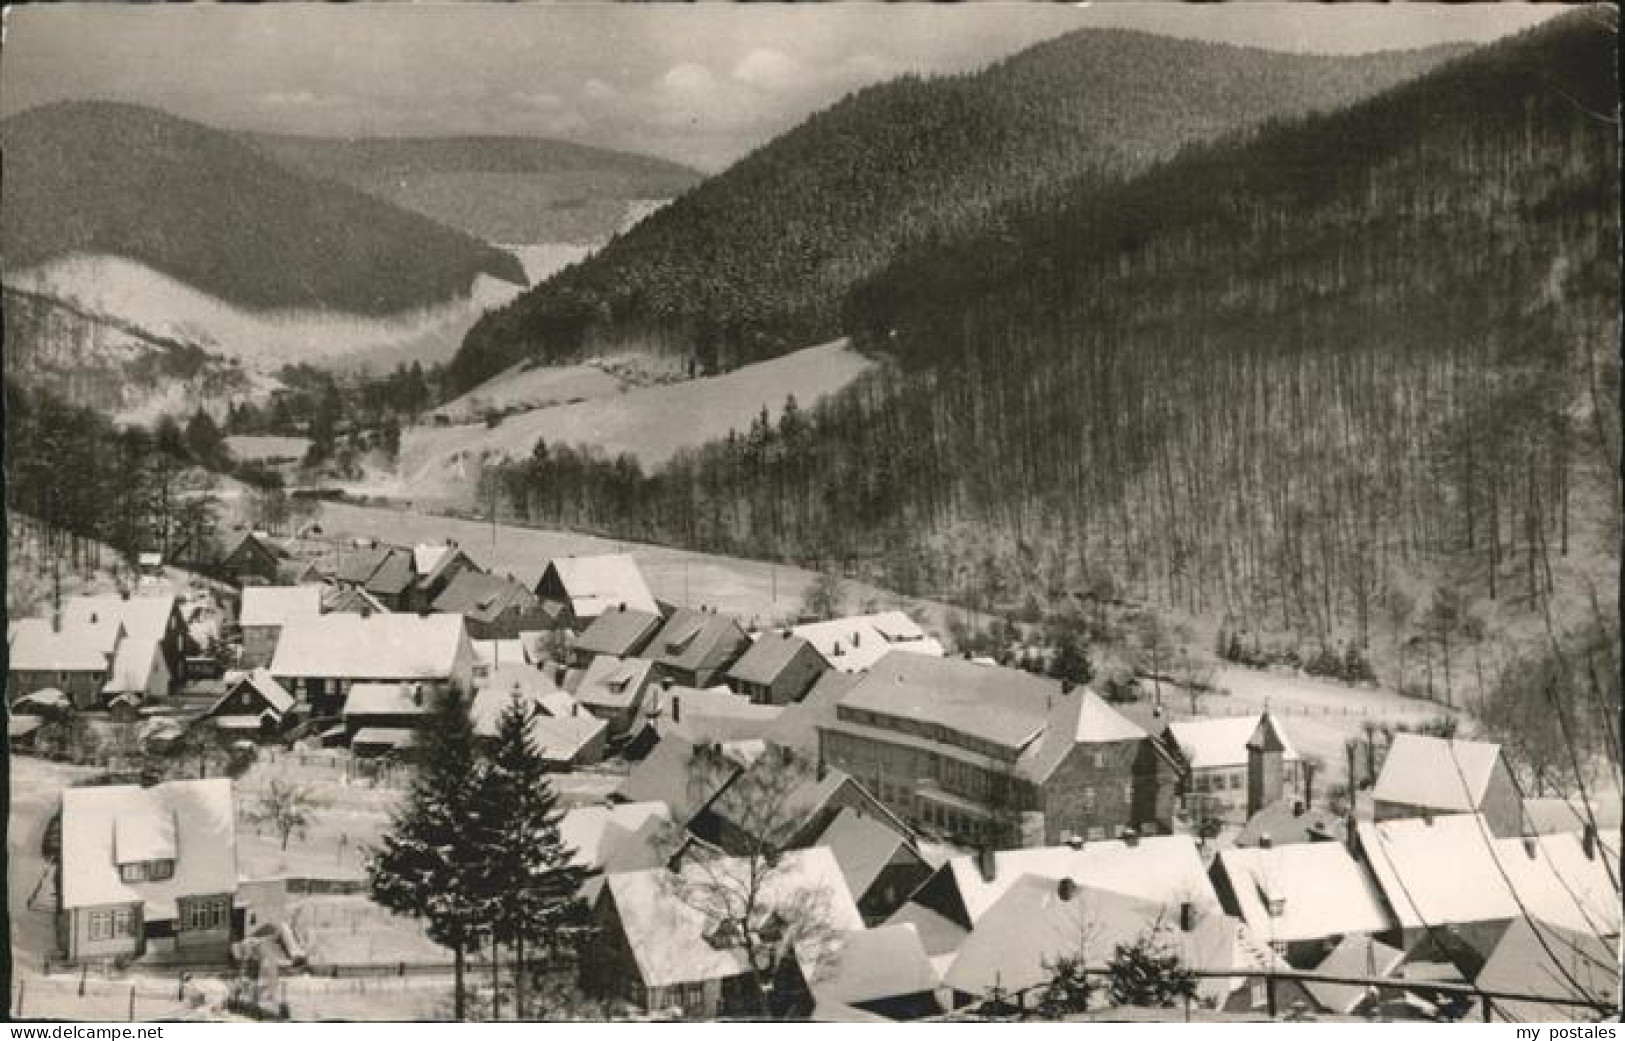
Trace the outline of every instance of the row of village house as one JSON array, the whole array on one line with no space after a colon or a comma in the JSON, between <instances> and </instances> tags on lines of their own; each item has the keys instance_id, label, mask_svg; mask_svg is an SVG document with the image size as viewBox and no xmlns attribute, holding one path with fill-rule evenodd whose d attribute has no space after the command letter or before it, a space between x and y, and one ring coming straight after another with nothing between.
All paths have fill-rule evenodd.
<instances>
[{"instance_id":1,"label":"row of village house","mask_svg":"<svg viewBox=\"0 0 1625 1041\"><path fill-rule=\"evenodd\" d=\"M697 1016L724 1013L743 973L742 951L685 901L672 899L668 873L692 870L693 856L712 857L706 875L744 868L728 857L752 846L746 777L787 754L818 767L787 804L797 809L782 885L824 889L843 952L795 951L809 997L827 1016L912 1015L1033 982L1063 941L1076 945L1080 915L1094 934L1119 938L1158 922L1196 967L1353 966L1495 978L1514 946L1551 948L1551 936L1618 935L1617 921L1595 907L1610 863L1594 833L1533 820L1492 745L1398 738L1375 791L1375 822L1354 828L1301 804L1296 751L1273 717L1175 721L1110 706L1091 692L994 666L948 658L903 615L877 615L749 636L728 616L658 605L627 557L554 560L532 593L547 616L578 628L567 666L538 670L535 638L473 640L461 615L393 613L361 585L244 589L241 624L269 665L242 674L206 714L227 727L279 733L291 718L339 721L326 732L358 749L399 747L445 686L472 688L475 729L489 735L500 708L516 695L538 706L533 739L563 767L601 755L611 733L647 753L622 786L623 806L573 811L573 845L605 873L592 893L618 956L624 995L651 1010L676 1005ZM182 852L230 831L229 790L165 809L169 785L151 789L75 789L64 798L64 865L106 864L117 885L62 879L62 944L72 958L226 942L245 917L231 868L184 867ZM1247 828L1205 871L1192 839L1172 833L1180 800L1201 791ZM923 834L1006 851L931 867L919 843ZM1383 996L1305 989L1304 1002L1332 1012ZM668 861L653 836L673 821L693 836L687 856ZM1474 865L1484 869L1468 884L1439 883L1439 865ZM725 764L706 791L692 783L696 755ZM1212 983L1205 996L1246 1005L1255 995ZM445 555L413 551L416 573L432 573ZM356 612L333 611L334 597L360 597ZM213 838L188 841L186 831L211 822ZM1035 914L1057 928L1027 928Z\"/></svg>"},{"instance_id":2,"label":"row of village house","mask_svg":"<svg viewBox=\"0 0 1625 1041\"><path fill-rule=\"evenodd\" d=\"M763 887L758 938L785 935L781 995L789 1011L829 1020L913 1019L998 996L1014 1004L1040 985L1057 956L1081 953L1087 965L1103 965L1117 945L1151 934L1191 968L1238 975L1198 981L1202 1004L1234 1011L1295 1008L1340 1015L1418 1013L1429 1006L1429 984L1459 984L1531 998L1493 998L1490 1017L1516 1023L1582 1018L1587 1011L1539 999L1613 1000L1620 923L1617 851L1572 806L1528 802L1519 833L1502 835L1484 804L1504 767L1494 746L1416 737L1397 742L1374 789L1386 819L1358 823L1343 837L1289 826L1205 858L1188 835L1066 836L1065 841L928 860L918 831L847 772L826 765L809 771L784 801L788 816L774 830L786 847ZM767 743L755 749L705 746L698 755L720 757L709 791L694 791L680 757L654 754L630 776L613 804L571 810L560 823L566 841L598 874L584 891L602 926L608 956L597 963L622 996L645 1010L708 1017L746 1011L750 972L741 938L705 910L719 900L683 897L748 873L752 815L737 793L751 790L753 772L778 769L793 750ZM93 959L161 952L220 956L257 921L255 890L236 875L231 784L222 779L67 790L63 797L60 937L70 958ZM1391 982L1386 986L1278 977L1271 995L1255 973L1294 971ZM777 909L817 907L818 930L798 931ZM689 836L673 855L668 833L676 825Z\"/></svg>"}]
</instances>

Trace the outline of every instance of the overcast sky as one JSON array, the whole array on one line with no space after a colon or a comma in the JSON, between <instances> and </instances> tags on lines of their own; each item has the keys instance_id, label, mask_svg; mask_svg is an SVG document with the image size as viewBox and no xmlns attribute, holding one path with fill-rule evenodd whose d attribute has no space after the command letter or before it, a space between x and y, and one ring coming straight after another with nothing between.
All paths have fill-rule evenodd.
<instances>
[{"instance_id":1,"label":"overcast sky","mask_svg":"<svg viewBox=\"0 0 1625 1041\"><path fill-rule=\"evenodd\" d=\"M1493 39L1558 14L1557 7L1516 3L1467 5L1264 3L1213 5L1102 2L1075 5L993 2L955 5L684 5L518 4L31 5L7 10L3 58L0 62L0 110L10 113L52 100L90 98L136 101L224 127L333 135L513 134L547 136L658 154L713 171L852 89L908 71L945 72L975 68L1041 40L1084 27L1123 27L1286 50L1343 53Z\"/></svg>"}]
</instances>

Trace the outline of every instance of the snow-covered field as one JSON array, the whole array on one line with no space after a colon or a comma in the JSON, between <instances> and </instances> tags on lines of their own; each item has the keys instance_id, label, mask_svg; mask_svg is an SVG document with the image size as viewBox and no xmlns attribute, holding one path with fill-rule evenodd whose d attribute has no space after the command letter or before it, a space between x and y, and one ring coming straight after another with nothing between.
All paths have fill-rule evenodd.
<instances>
[{"instance_id":1,"label":"snow-covered field","mask_svg":"<svg viewBox=\"0 0 1625 1041\"><path fill-rule=\"evenodd\" d=\"M272 369L298 361L346 366L390 367L402 360L443 361L451 356L469 327L486 310L512 299L525 288L482 275L476 278L465 296L414 312L378 318L316 309L258 312L231 305L137 262L110 255L74 255L35 268L7 273L7 284L73 301L89 311L117 317L154 333L196 343L212 351ZM589 247L564 244L539 244L507 248L517 256L533 284L589 252Z\"/></svg>"},{"instance_id":2,"label":"snow-covered field","mask_svg":"<svg viewBox=\"0 0 1625 1041\"><path fill-rule=\"evenodd\" d=\"M447 427L414 427L403 435L398 483L392 494L400 497L454 499L466 494L477 473L481 453L517 458L529 457L538 438L551 443L598 446L610 457L629 452L648 469L663 463L679 450L726 436L730 430L745 431L764 408L775 419L792 392L802 408L846 386L873 364L841 340L795 352L717 376L636 389L509 416L494 428L481 422ZM496 385L488 385L486 396L499 394Z\"/></svg>"}]
</instances>

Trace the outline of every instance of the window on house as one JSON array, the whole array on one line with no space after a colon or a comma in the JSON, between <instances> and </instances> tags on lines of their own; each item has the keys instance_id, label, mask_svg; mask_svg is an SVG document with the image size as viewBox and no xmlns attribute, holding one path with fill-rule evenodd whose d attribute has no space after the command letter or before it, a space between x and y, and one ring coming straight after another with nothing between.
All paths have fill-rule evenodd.
<instances>
[{"instance_id":1,"label":"window on house","mask_svg":"<svg viewBox=\"0 0 1625 1041\"><path fill-rule=\"evenodd\" d=\"M1091 787L1084 787L1081 792L1081 804L1083 809L1087 811L1093 811L1096 807L1096 795L1095 790Z\"/></svg>"},{"instance_id":2,"label":"window on house","mask_svg":"<svg viewBox=\"0 0 1625 1041\"><path fill-rule=\"evenodd\" d=\"M705 984L701 982L684 982L676 986L676 1002L686 1014L702 1014L705 1010Z\"/></svg>"},{"instance_id":3,"label":"window on house","mask_svg":"<svg viewBox=\"0 0 1625 1041\"><path fill-rule=\"evenodd\" d=\"M198 899L183 903L181 927L189 931L203 931L219 929L225 927L229 920L229 899L224 897Z\"/></svg>"},{"instance_id":4,"label":"window on house","mask_svg":"<svg viewBox=\"0 0 1625 1041\"><path fill-rule=\"evenodd\" d=\"M142 862L134 862L120 865L120 879L126 883L139 883L147 880L146 864Z\"/></svg>"},{"instance_id":5,"label":"window on house","mask_svg":"<svg viewBox=\"0 0 1625 1041\"><path fill-rule=\"evenodd\" d=\"M1095 750L1092 755L1094 768L1099 769L1104 769L1106 765L1106 757L1104 751L1100 750Z\"/></svg>"},{"instance_id":6,"label":"window on house","mask_svg":"<svg viewBox=\"0 0 1625 1041\"><path fill-rule=\"evenodd\" d=\"M89 917L89 939L94 942L111 938L112 912L92 912Z\"/></svg>"},{"instance_id":7,"label":"window on house","mask_svg":"<svg viewBox=\"0 0 1625 1041\"><path fill-rule=\"evenodd\" d=\"M173 859L159 859L147 863L147 877L152 881L164 881L173 878L175 865Z\"/></svg>"},{"instance_id":8,"label":"window on house","mask_svg":"<svg viewBox=\"0 0 1625 1041\"><path fill-rule=\"evenodd\" d=\"M1100 826L1092 826L1087 829L1087 839L1090 841L1098 841L1105 838L1105 829Z\"/></svg>"}]
</instances>

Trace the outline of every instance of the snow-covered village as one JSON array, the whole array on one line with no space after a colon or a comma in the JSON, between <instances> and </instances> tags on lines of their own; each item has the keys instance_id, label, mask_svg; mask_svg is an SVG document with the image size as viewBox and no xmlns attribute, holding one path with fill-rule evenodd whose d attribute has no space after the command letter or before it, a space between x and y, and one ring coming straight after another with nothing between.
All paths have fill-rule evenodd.
<instances>
[{"instance_id":1,"label":"snow-covered village","mask_svg":"<svg viewBox=\"0 0 1625 1041\"><path fill-rule=\"evenodd\" d=\"M1598 1023L1621 1015L1617 12L1594 6L1093 5L686 6L464 5L29 9L9 16L3 78L10 1018L74 1022L540 1021Z\"/></svg>"}]
</instances>

